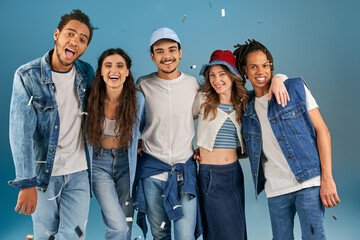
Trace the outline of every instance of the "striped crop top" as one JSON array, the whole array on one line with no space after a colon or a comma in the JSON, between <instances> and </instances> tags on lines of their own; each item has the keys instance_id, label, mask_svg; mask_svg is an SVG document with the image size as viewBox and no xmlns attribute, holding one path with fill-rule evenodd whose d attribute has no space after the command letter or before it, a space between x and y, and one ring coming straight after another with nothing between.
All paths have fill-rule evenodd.
<instances>
[{"instance_id":1,"label":"striped crop top","mask_svg":"<svg viewBox=\"0 0 360 240\"><path fill-rule=\"evenodd\" d=\"M235 149L238 147L239 141L237 133L237 130L234 124L230 119L231 118L227 118L219 130L216 136L215 142L213 147L216 148ZM235 111L235 107L231 104L226 104L220 103L219 108L220 109L225 112L228 113Z\"/></svg>"}]
</instances>

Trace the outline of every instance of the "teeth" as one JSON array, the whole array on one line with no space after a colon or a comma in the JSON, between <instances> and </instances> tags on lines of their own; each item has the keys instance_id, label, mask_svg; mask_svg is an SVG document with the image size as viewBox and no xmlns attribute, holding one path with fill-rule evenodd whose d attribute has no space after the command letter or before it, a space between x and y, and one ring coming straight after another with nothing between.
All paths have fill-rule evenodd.
<instances>
[{"instance_id":1,"label":"teeth","mask_svg":"<svg viewBox=\"0 0 360 240\"><path fill-rule=\"evenodd\" d=\"M119 77L117 76L111 76L108 78L113 79L119 79Z\"/></svg>"},{"instance_id":2,"label":"teeth","mask_svg":"<svg viewBox=\"0 0 360 240\"><path fill-rule=\"evenodd\" d=\"M65 48L68 50L74 53L75 55L75 51L69 48Z\"/></svg>"},{"instance_id":3,"label":"teeth","mask_svg":"<svg viewBox=\"0 0 360 240\"><path fill-rule=\"evenodd\" d=\"M265 79L265 77L261 77L263 78L255 78L260 81L266 80Z\"/></svg>"}]
</instances>

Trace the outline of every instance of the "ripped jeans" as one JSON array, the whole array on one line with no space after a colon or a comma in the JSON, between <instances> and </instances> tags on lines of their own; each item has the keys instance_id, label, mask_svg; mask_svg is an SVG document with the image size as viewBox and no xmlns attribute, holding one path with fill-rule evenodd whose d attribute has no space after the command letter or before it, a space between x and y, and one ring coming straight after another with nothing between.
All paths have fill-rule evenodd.
<instances>
[{"instance_id":1,"label":"ripped jeans","mask_svg":"<svg viewBox=\"0 0 360 240\"><path fill-rule=\"evenodd\" d=\"M68 240L85 239L85 231L88 217L90 200L90 189L87 169L82 171L62 176L52 176L46 192L37 190L37 205L36 210L32 216L34 232L34 239L39 240L48 240L52 236L57 240Z\"/></svg>"}]
</instances>

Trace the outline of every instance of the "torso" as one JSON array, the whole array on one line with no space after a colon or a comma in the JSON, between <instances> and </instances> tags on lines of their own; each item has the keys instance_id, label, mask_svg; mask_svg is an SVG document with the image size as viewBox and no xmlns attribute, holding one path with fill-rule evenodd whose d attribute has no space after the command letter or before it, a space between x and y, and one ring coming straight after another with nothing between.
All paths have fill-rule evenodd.
<instances>
[{"instance_id":1,"label":"torso","mask_svg":"<svg viewBox=\"0 0 360 240\"><path fill-rule=\"evenodd\" d=\"M222 165L229 164L234 162L238 160L236 149L228 149L214 148L212 152L209 151L204 148L200 147L200 153L201 159L200 164L205 164Z\"/></svg>"}]
</instances>

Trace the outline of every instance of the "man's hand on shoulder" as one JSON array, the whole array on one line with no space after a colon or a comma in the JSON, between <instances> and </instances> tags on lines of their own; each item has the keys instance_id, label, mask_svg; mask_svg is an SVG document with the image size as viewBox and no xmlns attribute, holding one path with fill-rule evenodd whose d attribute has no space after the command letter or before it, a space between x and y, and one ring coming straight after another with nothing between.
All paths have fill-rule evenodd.
<instances>
[{"instance_id":1,"label":"man's hand on shoulder","mask_svg":"<svg viewBox=\"0 0 360 240\"><path fill-rule=\"evenodd\" d=\"M30 215L34 213L36 208L37 202L37 195L36 188L34 187L30 188L27 188L21 189L18 195L18 199L17 204L15 208L15 211L19 213L19 214Z\"/></svg>"}]
</instances>

